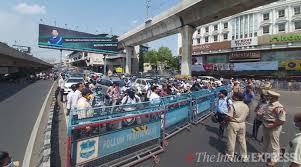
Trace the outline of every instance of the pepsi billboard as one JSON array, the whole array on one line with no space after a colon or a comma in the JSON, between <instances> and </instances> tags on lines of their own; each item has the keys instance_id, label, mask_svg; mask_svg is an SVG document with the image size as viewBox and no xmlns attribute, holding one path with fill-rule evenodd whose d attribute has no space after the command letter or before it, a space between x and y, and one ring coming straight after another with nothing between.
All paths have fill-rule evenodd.
<instances>
[{"instance_id":1,"label":"pepsi billboard","mask_svg":"<svg viewBox=\"0 0 301 167\"><path fill-rule=\"evenodd\" d=\"M100 34L98 35L87 33L56 27L42 24L39 24L39 36L38 43L39 47L44 48L56 49L61 50L77 51L92 52L106 54L118 54L118 41L117 36L111 36L107 34Z\"/></svg>"}]
</instances>

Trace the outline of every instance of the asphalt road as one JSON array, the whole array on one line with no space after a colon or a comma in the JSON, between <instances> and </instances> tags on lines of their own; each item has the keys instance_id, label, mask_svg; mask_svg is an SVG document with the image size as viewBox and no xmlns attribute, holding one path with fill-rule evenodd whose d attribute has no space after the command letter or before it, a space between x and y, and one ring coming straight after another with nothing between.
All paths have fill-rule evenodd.
<instances>
[{"instance_id":1,"label":"asphalt road","mask_svg":"<svg viewBox=\"0 0 301 167\"><path fill-rule=\"evenodd\" d=\"M14 160L18 160L21 164L24 157L25 152L32 130L40 111L44 101L51 86L54 81L46 81L42 80L31 84L25 83L19 83L20 85L11 84L7 84L1 83L1 92L7 92L5 94L1 93L0 96L1 101L0 102L0 150L7 151L11 154ZM16 87L19 91L15 91ZM7 93L12 92L11 94Z\"/></svg>"},{"instance_id":2,"label":"asphalt road","mask_svg":"<svg viewBox=\"0 0 301 167\"><path fill-rule=\"evenodd\" d=\"M212 123L210 119L206 119L202 125L192 126L190 131L184 130L179 134L168 140L169 143L165 152L159 155L160 159L159 165L154 163L153 159L150 159L135 166L138 167L150 167L154 166L159 167L178 167L182 166L189 167L191 166L196 167L210 166L211 167L217 167L221 166L226 167L252 167L265 166L265 163L245 163L239 162L233 163L228 163L218 162L212 163L202 162L209 160L207 159L204 160L204 154L209 155L214 155L223 154L226 148L226 139L218 140L217 136L217 132L218 128L217 124ZM301 112L301 104L300 102L301 92L289 92L279 91L282 95L280 101L285 107L287 111L287 121L283 129L280 140L281 144L281 147L286 147L291 139L293 138L297 131L293 124L293 115L297 112ZM256 153L262 150L263 146L261 143L250 138L247 138L247 143L248 153ZM251 134L254 115L253 112L251 118L247 126L247 133ZM200 152L201 156L201 162L197 162L197 156ZM256 102L255 102L251 109L252 112ZM281 166L282 164L277 165Z\"/></svg>"}]
</instances>

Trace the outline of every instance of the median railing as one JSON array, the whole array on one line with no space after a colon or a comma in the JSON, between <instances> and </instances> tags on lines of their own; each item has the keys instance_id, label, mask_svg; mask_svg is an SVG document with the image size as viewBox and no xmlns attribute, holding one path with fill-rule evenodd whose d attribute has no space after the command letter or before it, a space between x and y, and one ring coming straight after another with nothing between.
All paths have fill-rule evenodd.
<instances>
[{"instance_id":1,"label":"median railing","mask_svg":"<svg viewBox=\"0 0 301 167\"><path fill-rule=\"evenodd\" d=\"M208 116L216 108L217 94L221 89L231 90L227 85L213 90L203 90L191 93L164 97L157 101L147 102L136 104L98 107L84 110L77 110L71 111L71 115L69 120L68 131L67 166L131 166L149 158L153 157L157 164L159 161L158 154L164 151L167 145L167 139L175 135L183 130L188 129L193 124L197 124Z\"/></svg>"}]
</instances>

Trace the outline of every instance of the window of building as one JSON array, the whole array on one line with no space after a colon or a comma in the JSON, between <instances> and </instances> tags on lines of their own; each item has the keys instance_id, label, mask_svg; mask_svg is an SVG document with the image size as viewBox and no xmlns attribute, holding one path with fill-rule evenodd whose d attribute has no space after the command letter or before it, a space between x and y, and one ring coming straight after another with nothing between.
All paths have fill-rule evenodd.
<instances>
[{"instance_id":1,"label":"window of building","mask_svg":"<svg viewBox=\"0 0 301 167\"><path fill-rule=\"evenodd\" d=\"M269 20L269 13L264 13L263 16L263 20Z\"/></svg>"},{"instance_id":2,"label":"window of building","mask_svg":"<svg viewBox=\"0 0 301 167\"><path fill-rule=\"evenodd\" d=\"M270 27L268 26L263 26L263 34L268 34L270 30ZM255 37L255 32L254 35Z\"/></svg>"},{"instance_id":3,"label":"window of building","mask_svg":"<svg viewBox=\"0 0 301 167\"><path fill-rule=\"evenodd\" d=\"M257 37L257 32L254 32L254 37Z\"/></svg>"},{"instance_id":4,"label":"window of building","mask_svg":"<svg viewBox=\"0 0 301 167\"><path fill-rule=\"evenodd\" d=\"M224 23L224 29L227 29L228 27L228 22Z\"/></svg>"},{"instance_id":5,"label":"window of building","mask_svg":"<svg viewBox=\"0 0 301 167\"><path fill-rule=\"evenodd\" d=\"M217 31L218 29L218 25L214 25L214 31Z\"/></svg>"},{"instance_id":6,"label":"window of building","mask_svg":"<svg viewBox=\"0 0 301 167\"><path fill-rule=\"evenodd\" d=\"M200 44L200 38L197 38L197 44Z\"/></svg>"},{"instance_id":7,"label":"window of building","mask_svg":"<svg viewBox=\"0 0 301 167\"><path fill-rule=\"evenodd\" d=\"M281 10L279 10L278 13L279 18L285 17L285 10L283 9Z\"/></svg>"},{"instance_id":8,"label":"window of building","mask_svg":"<svg viewBox=\"0 0 301 167\"><path fill-rule=\"evenodd\" d=\"M253 37L253 33L250 33L249 36L252 37Z\"/></svg>"},{"instance_id":9,"label":"window of building","mask_svg":"<svg viewBox=\"0 0 301 167\"><path fill-rule=\"evenodd\" d=\"M205 37L205 41L206 43L209 42L209 37L207 37L209 36Z\"/></svg>"},{"instance_id":10,"label":"window of building","mask_svg":"<svg viewBox=\"0 0 301 167\"><path fill-rule=\"evenodd\" d=\"M197 31L197 34L201 34L201 30L199 28Z\"/></svg>"},{"instance_id":11,"label":"window of building","mask_svg":"<svg viewBox=\"0 0 301 167\"><path fill-rule=\"evenodd\" d=\"M293 24L295 24L295 30L300 30L301 28L301 21L297 21Z\"/></svg>"},{"instance_id":12,"label":"window of building","mask_svg":"<svg viewBox=\"0 0 301 167\"><path fill-rule=\"evenodd\" d=\"M218 36L216 35L214 35L214 41L218 41Z\"/></svg>"},{"instance_id":13,"label":"window of building","mask_svg":"<svg viewBox=\"0 0 301 167\"><path fill-rule=\"evenodd\" d=\"M300 6L296 7L294 7L294 15L299 15L300 13Z\"/></svg>"},{"instance_id":14,"label":"window of building","mask_svg":"<svg viewBox=\"0 0 301 167\"><path fill-rule=\"evenodd\" d=\"M238 39L238 35L236 35L236 39Z\"/></svg>"},{"instance_id":15,"label":"window of building","mask_svg":"<svg viewBox=\"0 0 301 167\"><path fill-rule=\"evenodd\" d=\"M236 39L235 38L235 36L232 36L232 40Z\"/></svg>"},{"instance_id":16,"label":"window of building","mask_svg":"<svg viewBox=\"0 0 301 167\"><path fill-rule=\"evenodd\" d=\"M245 38L249 37L248 36L248 34L245 34Z\"/></svg>"},{"instance_id":17,"label":"window of building","mask_svg":"<svg viewBox=\"0 0 301 167\"><path fill-rule=\"evenodd\" d=\"M281 32L285 32L285 23L280 23L282 24L278 24L278 31Z\"/></svg>"},{"instance_id":18,"label":"window of building","mask_svg":"<svg viewBox=\"0 0 301 167\"><path fill-rule=\"evenodd\" d=\"M205 27L205 32L208 33L209 31L209 27Z\"/></svg>"},{"instance_id":19,"label":"window of building","mask_svg":"<svg viewBox=\"0 0 301 167\"><path fill-rule=\"evenodd\" d=\"M223 39L226 40L228 39L228 34L226 33L224 34L223 35ZM234 36L233 35L233 37L234 37Z\"/></svg>"},{"instance_id":20,"label":"window of building","mask_svg":"<svg viewBox=\"0 0 301 167\"><path fill-rule=\"evenodd\" d=\"M241 33L240 38L243 38L243 35Z\"/></svg>"}]
</instances>

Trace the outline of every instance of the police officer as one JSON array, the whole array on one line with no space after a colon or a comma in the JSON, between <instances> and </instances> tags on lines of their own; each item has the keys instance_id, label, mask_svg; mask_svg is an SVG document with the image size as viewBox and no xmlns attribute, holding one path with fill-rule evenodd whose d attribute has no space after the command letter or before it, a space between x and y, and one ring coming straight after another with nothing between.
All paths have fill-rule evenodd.
<instances>
[{"instance_id":1,"label":"police officer","mask_svg":"<svg viewBox=\"0 0 301 167\"><path fill-rule=\"evenodd\" d=\"M229 115L229 122L226 130L227 134L227 150L226 154L228 157L230 161L232 161L234 157L234 153L235 149L236 139L238 139L238 143L240 147L240 152L242 159L243 162L247 160L247 154L246 137L245 139L246 131L246 119L249 113L249 108L243 101L243 97L242 93L238 92L235 92L232 97L234 101L232 107L231 105L228 117Z\"/></svg>"},{"instance_id":2,"label":"police officer","mask_svg":"<svg viewBox=\"0 0 301 167\"><path fill-rule=\"evenodd\" d=\"M267 165L270 166L275 166L279 160L280 152L280 144L279 140L282 127L286 120L286 113L282 104L280 104L279 100L280 94L276 92L269 90L267 91L269 98L269 104L264 107L262 112L258 112L257 115L261 117L263 122L263 140L264 147L263 149L264 153L271 153L270 155L271 159L268 161ZM271 152L268 152L270 147L271 147Z\"/></svg>"}]
</instances>

